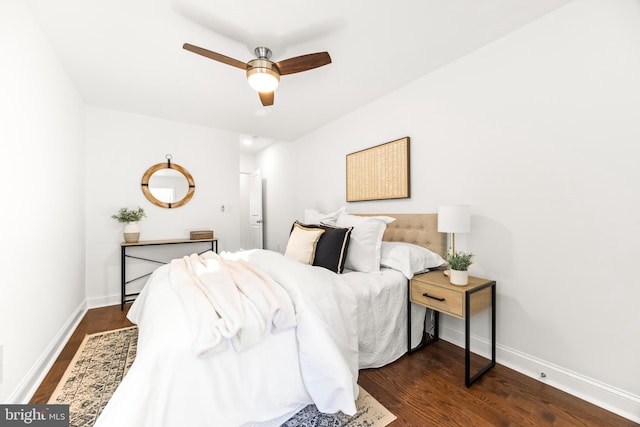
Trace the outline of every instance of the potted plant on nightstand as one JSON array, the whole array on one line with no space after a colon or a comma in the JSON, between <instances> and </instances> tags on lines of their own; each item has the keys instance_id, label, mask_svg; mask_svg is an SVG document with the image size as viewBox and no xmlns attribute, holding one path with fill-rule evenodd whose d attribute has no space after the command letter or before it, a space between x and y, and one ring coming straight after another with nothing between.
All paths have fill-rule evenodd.
<instances>
[{"instance_id":1,"label":"potted plant on nightstand","mask_svg":"<svg viewBox=\"0 0 640 427\"><path fill-rule=\"evenodd\" d=\"M472 259L473 255L471 253L459 252L454 252L453 254L449 254L447 259L450 269L449 278L450 276L450 283L459 286L466 286L468 283L468 268L472 263Z\"/></svg>"},{"instance_id":2,"label":"potted plant on nightstand","mask_svg":"<svg viewBox=\"0 0 640 427\"><path fill-rule=\"evenodd\" d=\"M146 217L146 212L139 206L137 210L130 210L126 208L121 208L116 215L112 215L112 218L123 224L124 222L124 238L126 243L135 243L139 241L140 232L138 223L142 218Z\"/></svg>"}]
</instances>

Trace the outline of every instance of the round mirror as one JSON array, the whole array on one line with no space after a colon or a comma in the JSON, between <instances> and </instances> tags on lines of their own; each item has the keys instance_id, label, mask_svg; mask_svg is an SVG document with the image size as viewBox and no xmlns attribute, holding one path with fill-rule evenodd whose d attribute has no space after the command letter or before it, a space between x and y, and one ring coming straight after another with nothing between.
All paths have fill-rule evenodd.
<instances>
[{"instance_id":1,"label":"round mirror","mask_svg":"<svg viewBox=\"0 0 640 427\"><path fill-rule=\"evenodd\" d=\"M154 204L161 207L168 208L173 208L181 206L187 203L192 197L195 191L195 186L194 181L190 173L185 169L179 165L169 162L157 164L148 169L143 176L141 186L146 198Z\"/></svg>"}]
</instances>

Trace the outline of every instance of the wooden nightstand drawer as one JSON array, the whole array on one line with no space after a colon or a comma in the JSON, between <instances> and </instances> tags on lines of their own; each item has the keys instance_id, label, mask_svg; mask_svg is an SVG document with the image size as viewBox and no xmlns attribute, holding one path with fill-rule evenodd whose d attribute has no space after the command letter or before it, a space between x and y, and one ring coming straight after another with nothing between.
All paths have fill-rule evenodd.
<instances>
[{"instance_id":1,"label":"wooden nightstand drawer","mask_svg":"<svg viewBox=\"0 0 640 427\"><path fill-rule=\"evenodd\" d=\"M415 280L411 282L411 301L424 306L435 309L441 312L446 313L459 318L463 318L463 293L423 282Z\"/></svg>"}]
</instances>

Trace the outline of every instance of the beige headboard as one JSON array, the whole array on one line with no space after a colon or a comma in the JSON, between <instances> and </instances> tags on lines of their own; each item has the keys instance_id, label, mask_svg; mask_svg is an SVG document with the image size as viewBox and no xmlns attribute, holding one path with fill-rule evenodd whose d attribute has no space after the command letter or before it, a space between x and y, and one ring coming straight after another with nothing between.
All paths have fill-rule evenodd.
<instances>
[{"instance_id":1,"label":"beige headboard","mask_svg":"<svg viewBox=\"0 0 640 427\"><path fill-rule=\"evenodd\" d=\"M437 214L432 213L430 214L353 214L356 215L369 216L382 215L396 218L396 220L388 225L383 237L383 241L397 241L410 243L425 247L432 251L444 256L447 254L446 241L446 233L441 233L437 231Z\"/></svg>"}]
</instances>

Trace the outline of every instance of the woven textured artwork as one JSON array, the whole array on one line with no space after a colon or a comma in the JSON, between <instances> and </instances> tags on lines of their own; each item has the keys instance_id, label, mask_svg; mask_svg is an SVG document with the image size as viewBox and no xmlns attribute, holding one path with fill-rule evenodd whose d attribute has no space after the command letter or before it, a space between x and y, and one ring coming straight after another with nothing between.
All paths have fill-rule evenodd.
<instances>
[{"instance_id":1,"label":"woven textured artwork","mask_svg":"<svg viewBox=\"0 0 640 427\"><path fill-rule=\"evenodd\" d=\"M347 154L346 159L346 198L348 202L372 200L406 198L410 197L409 146L410 138L406 137L401 139L383 144L353 153Z\"/></svg>"}]
</instances>

